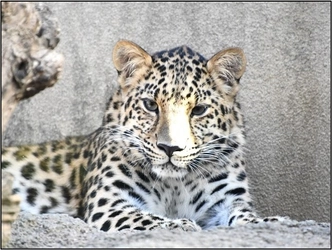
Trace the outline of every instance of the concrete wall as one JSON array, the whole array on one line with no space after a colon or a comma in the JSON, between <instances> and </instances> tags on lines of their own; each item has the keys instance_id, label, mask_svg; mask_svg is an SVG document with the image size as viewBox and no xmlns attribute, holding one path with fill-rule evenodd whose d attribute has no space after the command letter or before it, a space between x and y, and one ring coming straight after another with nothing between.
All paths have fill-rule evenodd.
<instances>
[{"instance_id":1,"label":"concrete wall","mask_svg":"<svg viewBox=\"0 0 332 250\"><path fill-rule=\"evenodd\" d=\"M13 115L3 140L5 146L56 139L71 135L87 134L97 128L101 123L105 104L112 91L116 76L116 72L112 65L111 54L114 44L122 38L134 41L150 52L166 49L185 44L208 58L223 48L230 46L238 46L244 48L248 61L247 70L243 77L240 98L245 115L247 131L247 169L251 182L251 191L254 195L257 208L262 215L287 215L296 220L313 219L319 221L330 221L330 3L309 3L303 2L287 3L209 3L205 2L195 3L56 3L46 3L58 18L61 29L61 41L56 49L64 54L66 60L62 79L53 88L47 89L31 99L21 103Z\"/></svg>"}]
</instances>

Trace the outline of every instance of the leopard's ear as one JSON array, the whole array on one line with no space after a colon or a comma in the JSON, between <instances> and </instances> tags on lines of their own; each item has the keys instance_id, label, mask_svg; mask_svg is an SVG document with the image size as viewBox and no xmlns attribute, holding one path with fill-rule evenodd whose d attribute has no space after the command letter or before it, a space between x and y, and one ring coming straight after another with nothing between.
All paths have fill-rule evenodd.
<instances>
[{"instance_id":1,"label":"leopard's ear","mask_svg":"<svg viewBox=\"0 0 332 250\"><path fill-rule=\"evenodd\" d=\"M118 72L120 80L120 84L128 85L129 83L128 79L133 77L138 74L138 72L151 66L152 64L152 58L146 51L136 44L130 41L125 40L121 40L117 42L113 50L113 62L115 67Z\"/></svg>"},{"instance_id":2,"label":"leopard's ear","mask_svg":"<svg viewBox=\"0 0 332 250\"><path fill-rule=\"evenodd\" d=\"M227 95L232 96L232 97L236 95L239 89L239 81L243 74L245 70L246 66L246 58L242 49L240 48L228 48L217 53L209 60L207 64L207 68L216 83L221 86L222 91Z\"/></svg>"}]
</instances>

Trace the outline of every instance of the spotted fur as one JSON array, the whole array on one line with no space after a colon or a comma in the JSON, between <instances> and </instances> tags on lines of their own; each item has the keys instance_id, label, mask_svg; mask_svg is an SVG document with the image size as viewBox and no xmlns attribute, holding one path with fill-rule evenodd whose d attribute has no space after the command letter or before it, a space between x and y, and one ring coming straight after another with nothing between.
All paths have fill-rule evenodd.
<instances>
[{"instance_id":1,"label":"spotted fur","mask_svg":"<svg viewBox=\"0 0 332 250\"><path fill-rule=\"evenodd\" d=\"M13 192L22 196L22 209L36 213L67 213L81 218L89 224L105 231L124 230L150 230L154 228L179 228L190 231L211 228L217 226L231 226L253 222L281 220L281 217L258 218L253 209L243 155L243 146L245 142L244 124L240 106L236 99L239 88L240 79L245 70L246 60L243 51L239 48L232 48L220 51L209 60L185 46L157 53L151 56L139 46L131 42L123 40L117 43L113 52L113 61L118 74L118 89L108 102L102 126L90 135L36 145L3 148L2 168L15 176Z\"/></svg>"}]
</instances>

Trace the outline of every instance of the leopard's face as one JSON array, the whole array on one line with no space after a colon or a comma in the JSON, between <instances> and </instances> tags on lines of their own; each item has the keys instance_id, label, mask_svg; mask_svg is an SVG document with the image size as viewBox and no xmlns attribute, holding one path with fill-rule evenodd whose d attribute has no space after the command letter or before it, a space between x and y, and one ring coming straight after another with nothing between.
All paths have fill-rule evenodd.
<instances>
[{"instance_id":1,"label":"leopard's face","mask_svg":"<svg viewBox=\"0 0 332 250\"><path fill-rule=\"evenodd\" d=\"M194 171L203 175L209 175L211 171L215 171L229 162L229 155L236 151L239 145L244 144L244 137L242 131L243 123L238 104L234 101L238 88L239 75L238 71L244 72L245 57L240 58L233 50L233 58L227 54L217 55L208 61L188 47L180 47L172 50L158 53L151 57L137 45L127 42L123 45L127 50L127 56L135 49L140 53L137 57L129 56L125 60L123 55L117 55L116 51L124 48L115 48L115 57L123 59L121 67L115 63L120 74L119 78L123 105L120 124L133 132L142 154L152 171L161 177L182 177L190 171ZM223 56L226 58L224 62L219 58Z\"/></svg>"}]
</instances>

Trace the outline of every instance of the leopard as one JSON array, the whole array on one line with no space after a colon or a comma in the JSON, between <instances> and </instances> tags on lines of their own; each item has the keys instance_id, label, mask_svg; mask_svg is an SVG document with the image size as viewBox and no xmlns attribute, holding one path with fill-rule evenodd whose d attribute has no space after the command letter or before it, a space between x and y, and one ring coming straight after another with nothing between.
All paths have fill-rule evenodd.
<instances>
[{"instance_id":1,"label":"leopard","mask_svg":"<svg viewBox=\"0 0 332 250\"><path fill-rule=\"evenodd\" d=\"M246 139L244 119L237 96L240 89L240 80L246 69L247 60L243 50L238 47L230 47L217 52L208 60L187 46L182 46L158 52L151 55L140 46L128 40L120 40L115 44L112 54L113 63L118 77L115 91L107 103L101 126L93 132L84 136L68 136L61 140L55 140L42 143L2 148L2 171L8 172L14 176L12 191L21 197L20 209L34 214L53 213L63 213L82 219L90 226L106 232L164 229L178 229L186 231L197 231L210 229L216 227L231 227L252 223L266 223L284 220L279 216L261 217L257 215L249 188L244 152Z\"/></svg>"}]
</instances>

